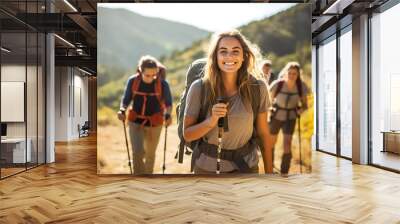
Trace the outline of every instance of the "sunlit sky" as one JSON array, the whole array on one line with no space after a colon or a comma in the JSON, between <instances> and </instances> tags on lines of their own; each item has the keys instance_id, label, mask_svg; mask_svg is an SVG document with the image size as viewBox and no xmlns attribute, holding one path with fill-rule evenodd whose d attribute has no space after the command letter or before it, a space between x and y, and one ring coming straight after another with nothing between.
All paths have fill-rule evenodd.
<instances>
[{"instance_id":1,"label":"sunlit sky","mask_svg":"<svg viewBox=\"0 0 400 224\"><path fill-rule=\"evenodd\" d=\"M214 32L238 27L254 20L258 20L270 16L295 5L291 3L185 3L105 3L99 3L98 7L119 8L124 8L145 16L156 17L179 22L195 26L199 28Z\"/></svg>"}]
</instances>

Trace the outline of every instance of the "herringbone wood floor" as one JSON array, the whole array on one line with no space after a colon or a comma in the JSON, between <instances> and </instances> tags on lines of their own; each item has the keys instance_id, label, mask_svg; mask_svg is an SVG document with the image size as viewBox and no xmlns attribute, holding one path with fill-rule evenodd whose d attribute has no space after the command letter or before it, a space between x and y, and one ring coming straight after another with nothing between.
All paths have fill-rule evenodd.
<instances>
[{"instance_id":1,"label":"herringbone wood floor","mask_svg":"<svg viewBox=\"0 0 400 224\"><path fill-rule=\"evenodd\" d=\"M340 159L320 153L313 153L313 174L295 175L286 178L270 176L195 177L179 176L159 177L100 176L96 175L96 139L92 137L67 144L57 144L56 164L43 166L4 180L0 181L0 223L173 223L381 223L400 223L400 175L371 167L352 165L350 161Z\"/></svg>"}]
</instances>

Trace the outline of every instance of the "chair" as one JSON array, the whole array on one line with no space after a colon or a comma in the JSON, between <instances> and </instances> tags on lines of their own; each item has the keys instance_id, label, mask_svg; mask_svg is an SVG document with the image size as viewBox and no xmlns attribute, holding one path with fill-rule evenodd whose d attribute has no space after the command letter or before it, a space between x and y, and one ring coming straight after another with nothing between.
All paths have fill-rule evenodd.
<instances>
[{"instance_id":1,"label":"chair","mask_svg":"<svg viewBox=\"0 0 400 224\"><path fill-rule=\"evenodd\" d=\"M79 123L78 126L79 134L79 138L81 137L85 137L89 136L89 133L90 125L89 121L85 121L85 123L80 127Z\"/></svg>"}]
</instances>

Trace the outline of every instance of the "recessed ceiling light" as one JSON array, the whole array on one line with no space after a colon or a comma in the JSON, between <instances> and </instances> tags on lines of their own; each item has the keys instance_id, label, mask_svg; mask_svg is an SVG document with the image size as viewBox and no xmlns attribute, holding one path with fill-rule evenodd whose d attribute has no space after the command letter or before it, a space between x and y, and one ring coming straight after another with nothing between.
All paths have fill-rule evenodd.
<instances>
[{"instance_id":1,"label":"recessed ceiling light","mask_svg":"<svg viewBox=\"0 0 400 224\"><path fill-rule=\"evenodd\" d=\"M74 45L65 39L60 36L56 34L53 35L65 43L73 48L75 48L75 45Z\"/></svg>"},{"instance_id":2,"label":"recessed ceiling light","mask_svg":"<svg viewBox=\"0 0 400 224\"><path fill-rule=\"evenodd\" d=\"M67 1L69 0L64 0L64 1L74 12L78 12L78 10L69 2Z\"/></svg>"},{"instance_id":3,"label":"recessed ceiling light","mask_svg":"<svg viewBox=\"0 0 400 224\"><path fill-rule=\"evenodd\" d=\"M7 53L10 53L12 51L4 47L1 47L1 51L3 51Z\"/></svg>"},{"instance_id":4,"label":"recessed ceiling light","mask_svg":"<svg viewBox=\"0 0 400 224\"><path fill-rule=\"evenodd\" d=\"M78 71L79 70L84 73L90 76L93 75L87 71L82 69L78 67Z\"/></svg>"}]
</instances>

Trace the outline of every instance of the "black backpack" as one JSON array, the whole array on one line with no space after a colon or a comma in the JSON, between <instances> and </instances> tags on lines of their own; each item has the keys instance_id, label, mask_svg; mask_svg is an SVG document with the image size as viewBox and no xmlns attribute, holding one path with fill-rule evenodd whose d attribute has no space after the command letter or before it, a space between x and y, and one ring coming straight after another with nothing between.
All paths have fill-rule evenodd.
<instances>
[{"instance_id":1,"label":"black backpack","mask_svg":"<svg viewBox=\"0 0 400 224\"><path fill-rule=\"evenodd\" d=\"M192 83L197 80L202 78L204 75L204 71L207 60L204 57L203 59L199 59L193 62L189 67L186 74L186 84L184 92L182 93L180 101L176 108L176 111L178 123L178 135L180 139L180 142L177 154L176 154L175 158L178 158L178 163L183 163L183 157L184 153L190 155L195 148L197 144L201 139L190 142L186 142L183 137L183 120L186 103L186 99L188 91ZM259 110L260 102L260 82L252 76L251 84L252 102L251 102L254 118L257 116ZM201 107L197 121L199 122L203 121L206 117L209 107L209 102L206 101L206 96L207 92L203 81L201 81L201 97L200 102ZM254 120L254 126L253 137L257 136L256 135L255 130L256 125L255 123L256 119ZM192 150L190 151L188 149L188 148ZM259 143L259 141L256 142Z\"/></svg>"}]
</instances>

